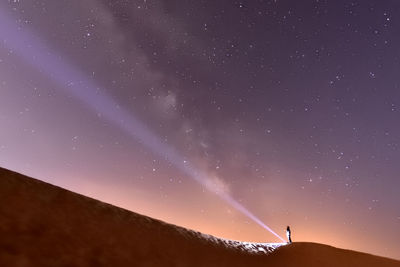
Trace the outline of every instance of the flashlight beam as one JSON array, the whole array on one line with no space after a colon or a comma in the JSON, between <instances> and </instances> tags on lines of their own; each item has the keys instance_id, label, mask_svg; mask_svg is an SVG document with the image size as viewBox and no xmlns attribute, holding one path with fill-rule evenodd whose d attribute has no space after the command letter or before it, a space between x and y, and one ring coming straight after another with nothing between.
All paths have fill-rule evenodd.
<instances>
[{"instance_id":1,"label":"flashlight beam","mask_svg":"<svg viewBox=\"0 0 400 267\"><path fill-rule=\"evenodd\" d=\"M21 58L30 65L45 74L52 80L62 86L58 87L66 94L74 97L107 120L117 126L124 132L149 149L171 163L182 172L210 191L216 194L222 199L234 208L271 233L283 242L286 241L276 233L256 216L231 196L223 191L215 190L212 184L207 183L207 174L196 168L188 162L171 146L165 143L144 124L134 116L126 110L118 106L116 102L109 96L101 92L100 87L92 80L87 78L85 74L75 68L31 32L19 27L10 16L0 8L0 32L2 40L2 45L13 51Z\"/></svg>"}]
</instances>

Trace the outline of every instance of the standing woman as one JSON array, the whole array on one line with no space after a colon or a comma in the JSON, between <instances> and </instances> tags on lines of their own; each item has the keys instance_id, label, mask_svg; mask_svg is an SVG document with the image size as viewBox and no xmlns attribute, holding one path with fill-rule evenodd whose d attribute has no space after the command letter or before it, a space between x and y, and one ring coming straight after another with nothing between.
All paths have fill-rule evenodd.
<instances>
[{"instance_id":1,"label":"standing woman","mask_svg":"<svg viewBox=\"0 0 400 267\"><path fill-rule=\"evenodd\" d=\"M287 226L286 234L288 239L288 242L291 243L292 243L291 236L291 231L289 226Z\"/></svg>"}]
</instances>

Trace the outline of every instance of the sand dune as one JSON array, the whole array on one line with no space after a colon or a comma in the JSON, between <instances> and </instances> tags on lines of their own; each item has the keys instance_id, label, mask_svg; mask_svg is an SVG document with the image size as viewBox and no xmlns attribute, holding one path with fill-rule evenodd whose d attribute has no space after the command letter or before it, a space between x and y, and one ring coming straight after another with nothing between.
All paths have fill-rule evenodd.
<instances>
[{"instance_id":1,"label":"sand dune","mask_svg":"<svg viewBox=\"0 0 400 267\"><path fill-rule=\"evenodd\" d=\"M222 239L169 224L110 205L28 177L0 168L0 266L362 266L400 266L400 262L385 258L313 243L294 243L290 245L253 243L247 243Z\"/></svg>"}]
</instances>

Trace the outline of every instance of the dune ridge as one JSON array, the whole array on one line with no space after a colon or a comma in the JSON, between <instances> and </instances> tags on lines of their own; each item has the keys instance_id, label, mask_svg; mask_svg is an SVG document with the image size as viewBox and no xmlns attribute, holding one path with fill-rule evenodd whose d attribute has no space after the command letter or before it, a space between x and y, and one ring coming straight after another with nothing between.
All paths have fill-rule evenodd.
<instances>
[{"instance_id":1,"label":"dune ridge","mask_svg":"<svg viewBox=\"0 0 400 267\"><path fill-rule=\"evenodd\" d=\"M312 243L295 243L288 245L269 243L251 243L222 239L167 223L95 200L41 181L4 169L0 168L0 266L384 266L400 266L400 261L348 250L340 249L325 245Z\"/></svg>"}]
</instances>

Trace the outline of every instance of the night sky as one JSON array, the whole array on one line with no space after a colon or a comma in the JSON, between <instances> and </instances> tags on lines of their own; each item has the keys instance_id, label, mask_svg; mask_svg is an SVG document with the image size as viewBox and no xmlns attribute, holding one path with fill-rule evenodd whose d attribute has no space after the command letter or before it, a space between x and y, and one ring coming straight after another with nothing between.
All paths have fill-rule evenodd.
<instances>
[{"instance_id":1,"label":"night sky","mask_svg":"<svg viewBox=\"0 0 400 267\"><path fill-rule=\"evenodd\" d=\"M0 2L0 14L7 14L11 24L0 28L0 166L14 170L121 207L175 224L229 239L263 242L280 242L274 236L220 198L219 191L235 199L283 237L288 224L292 227L292 241L313 241L400 259L400 73L400 3L395 0L330 1L326 0L303 1L285 0L266 1L194 0L181 1L41 0L15 0ZM109 118L110 106L93 107L70 88L79 88L80 92L93 91L105 96L116 110L121 110L148 128L162 143L171 148L186 162L207 175L206 180L216 191L196 182L178 167L183 163L172 160L121 125L130 125L134 132L137 127L127 118ZM47 55L63 62L81 74L77 76L44 61L40 55L33 53L38 39L46 46ZM26 46L26 54L15 46ZM29 43L29 34L37 39Z\"/></svg>"}]
</instances>

